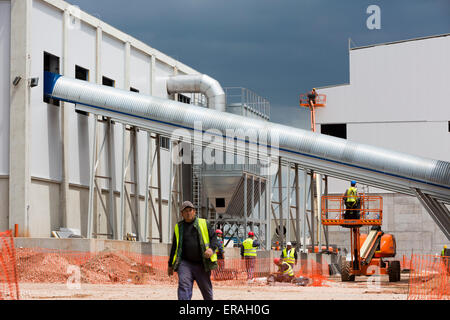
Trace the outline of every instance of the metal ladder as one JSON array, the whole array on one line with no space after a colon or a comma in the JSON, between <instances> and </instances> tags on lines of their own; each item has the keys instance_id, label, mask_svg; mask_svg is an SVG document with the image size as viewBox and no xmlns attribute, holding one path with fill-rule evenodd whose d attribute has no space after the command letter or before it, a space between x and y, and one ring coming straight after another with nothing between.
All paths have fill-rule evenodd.
<instances>
[{"instance_id":1,"label":"metal ladder","mask_svg":"<svg viewBox=\"0 0 450 320\"><path fill-rule=\"evenodd\" d=\"M192 167L192 188L193 204L197 210L197 214L201 214L201 165L197 165L193 164Z\"/></svg>"}]
</instances>

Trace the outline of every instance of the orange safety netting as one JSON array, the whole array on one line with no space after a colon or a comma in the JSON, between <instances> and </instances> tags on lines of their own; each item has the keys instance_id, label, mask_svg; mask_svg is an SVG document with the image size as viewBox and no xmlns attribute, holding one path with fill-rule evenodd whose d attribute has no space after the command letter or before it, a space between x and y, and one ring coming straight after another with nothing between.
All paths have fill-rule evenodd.
<instances>
[{"instance_id":1,"label":"orange safety netting","mask_svg":"<svg viewBox=\"0 0 450 320\"><path fill-rule=\"evenodd\" d=\"M176 284L178 280L176 271L172 277L168 277L168 257L148 255L120 251L95 253L37 248L17 248L17 270L19 282L76 283L109 283L162 284ZM211 280L217 285L247 285L251 279L254 284L267 284L266 280L269 275L276 273L278 269L271 258L258 258L251 262L240 258L228 258L219 262L219 267L211 272ZM299 260L294 269L295 277L305 276L310 280L308 285L319 286L325 285L324 281L328 279L329 271L327 262L320 263L310 260Z\"/></svg>"},{"instance_id":2,"label":"orange safety netting","mask_svg":"<svg viewBox=\"0 0 450 320\"><path fill-rule=\"evenodd\" d=\"M410 266L410 275L408 295L408 299L413 300L450 300L450 257L444 257L432 255L412 255Z\"/></svg>"},{"instance_id":3,"label":"orange safety netting","mask_svg":"<svg viewBox=\"0 0 450 320\"><path fill-rule=\"evenodd\" d=\"M16 269L16 264L14 242L11 231L0 232L0 300L10 299L15 300L19 299L19 290L17 274Z\"/></svg>"}]
</instances>

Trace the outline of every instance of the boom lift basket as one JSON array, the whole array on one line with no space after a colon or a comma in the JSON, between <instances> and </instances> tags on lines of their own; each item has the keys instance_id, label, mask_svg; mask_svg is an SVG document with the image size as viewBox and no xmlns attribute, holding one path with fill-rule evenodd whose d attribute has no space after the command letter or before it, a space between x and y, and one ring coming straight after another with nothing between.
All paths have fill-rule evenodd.
<instances>
[{"instance_id":1,"label":"boom lift basket","mask_svg":"<svg viewBox=\"0 0 450 320\"><path fill-rule=\"evenodd\" d=\"M318 94L315 102L314 107L325 107L326 103L326 95L324 94ZM300 106L305 107L310 107L309 103L308 94L306 93L304 94L300 94Z\"/></svg>"},{"instance_id":2,"label":"boom lift basket","mask_svg":"<svg viewBox=\"0 0 450 320\"><path fill-rule=\"evenodd\" d=\"M367 225L382 226L382 215L383 201L381 196L371 196L363 194L358 194L360 201L360 209L346 209L344 201L345 196L323 196L321 206L322 210L321 215L321 220L323 225L360 226ZM351 213L359 211L359 219L345 219L344 215L346 211Z\"/></svg>"}]
</instances>

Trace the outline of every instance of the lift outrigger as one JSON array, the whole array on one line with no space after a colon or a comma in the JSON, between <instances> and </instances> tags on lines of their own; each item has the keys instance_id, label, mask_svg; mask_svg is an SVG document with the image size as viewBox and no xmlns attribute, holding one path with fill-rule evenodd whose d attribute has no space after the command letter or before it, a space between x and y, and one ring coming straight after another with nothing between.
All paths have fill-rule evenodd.
<instances>
[{"instance_id":1,"label":"lift outrigger","mask_svg":"<svg viewBox=\"0 0 450 320\"><path fill-rule=\"evenodd\" d=\"M399 260L389 260L384 258L395 257L396 251L396 244L395 237L391 234L386 234L381 230L382 220L382 197L378 196L371 196L363 194L358 194L360 201L360 208L350 209L345 208L344 203L345 196L322 196L322 214L321 219L323 225L332 225L350 228L351 260L342 259L341 264L341 281L354 281L356 276L368 276L378 274L388 274L390 282L395 282L400 280L401 270ZM371 226L370 234L360 234L360 228L364 226ZM356 216L360 217L346 219L347 216Z\"/></svg>"}]
</instances>

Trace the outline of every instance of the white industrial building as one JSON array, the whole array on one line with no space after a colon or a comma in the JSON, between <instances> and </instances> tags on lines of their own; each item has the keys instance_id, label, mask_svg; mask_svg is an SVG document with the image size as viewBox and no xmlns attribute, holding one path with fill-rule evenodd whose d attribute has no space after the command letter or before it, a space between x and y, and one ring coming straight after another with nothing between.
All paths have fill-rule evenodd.
<instances>
[{"instance_id":1,"label":"white industrial building","mask_svg":"<svg viewBox=\"0 0 450 320\"><path fill-rule=\"evenodd\" d=\"M334 135L353 141L381 147L430 158L450 161L450 105L448 101L448 94L450 86L450 34L353 48L349 49L349 83L340 85L318 88L318 92L327 95L327 106L316 110L316 124L318 132ZM385 217L382 230L395 234L401 252L410 255L411 251L425 253L439 253L447 239L416 198L371 187L360 184L359 190L374 193L379 193L383 196ZM349 181L329 179L329 193L343 193L349 185ZM336 235L336 241L344 240L348 233Z\"/></svg>"}]
</instances>

